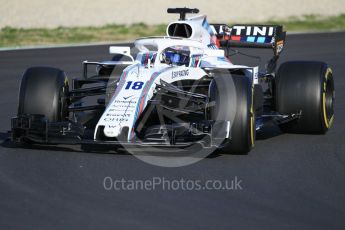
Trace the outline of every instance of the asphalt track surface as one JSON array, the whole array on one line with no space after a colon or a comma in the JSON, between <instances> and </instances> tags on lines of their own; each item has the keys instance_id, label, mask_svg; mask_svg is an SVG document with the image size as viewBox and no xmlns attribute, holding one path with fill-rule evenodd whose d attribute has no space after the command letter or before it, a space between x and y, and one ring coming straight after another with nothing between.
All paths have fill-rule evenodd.
<instances>
[{"instance_id":1,"label":"asphalt track surface","mask_svg":"<svg viewBox=\"0 0 345 230\"><path fill-rule=\"evenodd\" d=\"M130 155L82 152L65 147L25 148L13 148L6 140L10 126L10 117L16 114L17 102L17 93L22 72L28 67L35 65L55 66L64 69L70 77L81 75L81 60L105 60L110 58L107 46L100 46L12 51L0 51L0 135L2 144L0 148L0 229L247 229L345 229L345 84L345 33L293 35L287 37L287 45L281 60L313 60L326 61L333 69L336 86L336 102L334 127L325 135L305 135L283 134L276 130L258 140L254 149L248 156L224 155L211 157L189 166L177 168L165 168L149 165ZM177 180L231 180L237 177L241 182L242 189L233 190L169 191L157 188L153 191L136 190L132 191L107 191L103 186L103 179L108 176L115 179L138 180L151 180L155 177Z\"/></svg>"}]
</instances>

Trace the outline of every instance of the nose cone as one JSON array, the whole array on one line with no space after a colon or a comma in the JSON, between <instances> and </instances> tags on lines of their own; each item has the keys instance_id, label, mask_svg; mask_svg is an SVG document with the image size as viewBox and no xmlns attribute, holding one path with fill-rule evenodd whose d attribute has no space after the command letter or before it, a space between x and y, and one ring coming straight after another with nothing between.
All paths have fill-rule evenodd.
<instances>
[{"instance_id":1,"label":"nose cone","mask_svg":"<svg viewBox=\"0 0 345 230\"><path fill-rule=\"evenodd\" d=\"M122 128L121 126L113 125L115 126L108 125L106 126L105 127L103 131L105 136L108 137L118 137L121 133Z\"/></svg>"}]
</instances>

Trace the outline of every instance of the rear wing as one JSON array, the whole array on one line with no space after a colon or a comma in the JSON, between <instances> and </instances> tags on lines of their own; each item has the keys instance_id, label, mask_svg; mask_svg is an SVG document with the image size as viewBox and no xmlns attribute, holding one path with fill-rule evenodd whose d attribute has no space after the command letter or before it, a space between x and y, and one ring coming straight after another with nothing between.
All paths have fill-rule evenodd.
<instances>
[{"instance_id":1,"label":"rear wing","mask_svg":"<svg viewBox=\"0 0 345 230\"><path fill-rule=\"evenodd\" d=\"M286 33L281 25L236 25L230 26L223 24L212 24L213 30L219 42L220 47L232 47L255 48L268 48L273 49L275 56L279 56L283 49L284 48Z\"/></svg>"}]
</instances>

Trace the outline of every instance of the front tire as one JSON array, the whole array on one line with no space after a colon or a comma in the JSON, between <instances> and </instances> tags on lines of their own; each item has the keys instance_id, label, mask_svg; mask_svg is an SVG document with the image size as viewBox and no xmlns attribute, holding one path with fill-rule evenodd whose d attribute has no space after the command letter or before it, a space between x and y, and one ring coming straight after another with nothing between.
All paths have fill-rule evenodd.
<instances>
[{"instance_id":1,"label":"front tire","mask_svg":"<svg viewBox=\"0 0 345 230\"><path fill-rule=\"evenodd\" d=\"M253 87L249 79L244 76L239 76L234 75L230 76L216 76L213 80L210 87L210 99L215 102L215 106L211 112L211 120L220 120L231 121L231 138L229 141L225 141L218 149L221 153L232 154L246 154L254 147L255 137L255 115L253 103Z\"/></svg>"},{"instance_id":2,"label":"front tire","mask_svg":"<svg viewBox=\"0 0 345 230\"><path fill-rule=\"evenodd\" d=\"M32 114L33 115L43 115L51 122L53 122L65 120L68 115L68 108L67 110L68 102L67 98L68 90L68 79L65 73L59 69L47 67L34 67L27 69L22 78L20 89L19 98L18 115Z\"/></svg>"}]
</instances>

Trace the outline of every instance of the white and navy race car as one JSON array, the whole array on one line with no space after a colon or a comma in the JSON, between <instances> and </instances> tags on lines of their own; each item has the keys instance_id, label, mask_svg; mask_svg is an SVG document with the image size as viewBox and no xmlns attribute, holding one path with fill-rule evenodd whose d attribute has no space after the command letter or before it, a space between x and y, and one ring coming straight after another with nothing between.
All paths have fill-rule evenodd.
<instances>
[{"instance_id":1,"label":"white and navy race car","mask_svg":"<svg viewBox=\"0 0 345 230\"><path fill-rule=\"evenodd\" d=\"M277 60L284 47L285 35L282 26L272 25L241 25L209 24L205 15L198 15L186 19L186 14L198 13L199 9L175 8L167 12L180 14L180 19L167 25L166 36L142 38L135 41L132 47L110 46L110 51L114 56L113 60L100 62L84 62L84 77L72 80L71 87L64 71L48 67L33 67L26 70L22 78L20 89L18 113L12 120L12 141L39 144L105 144L111 146L144 146L185 147L196 144L206 148L214 148L226 153L248 153L254 145L257 132L262 131L268 121L276 123L285 132L323 134L333 125L334 84L331 70L327 64L320 62L296 61L283 63L276 72ZM234 64L229 60L227 50L237 48L267 48L273 50L273 56L267 64L265 69L259 71L259 67ZM89 76L90 66L96 67L96 75Z\"/></svg>"}]
</instances>

